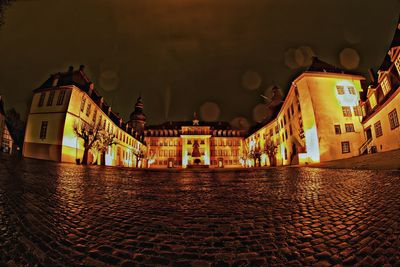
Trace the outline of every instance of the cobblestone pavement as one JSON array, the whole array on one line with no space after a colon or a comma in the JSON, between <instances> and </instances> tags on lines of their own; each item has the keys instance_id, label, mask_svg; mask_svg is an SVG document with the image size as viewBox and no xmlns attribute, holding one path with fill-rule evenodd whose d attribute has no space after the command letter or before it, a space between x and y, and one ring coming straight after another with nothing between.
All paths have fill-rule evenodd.
<instances>
[{"instance_id":1,"label":"cobblestone pavement","mask_svg":"<svg viewBox=\"0 0 400 267\"><path fill-rule=\"evenodd\" d=\"M304 168L281 168L255 171L205 172L155 172L93 166L87 167L30 160L14 160L2 157L0 161L0 262L13 266L42 266L99 266L110 265L133 266L137 265L204 266L316 265L325 266L338 264L351 265L400 265L400 171L371 171Z\"/></svg>"}]
</instances>

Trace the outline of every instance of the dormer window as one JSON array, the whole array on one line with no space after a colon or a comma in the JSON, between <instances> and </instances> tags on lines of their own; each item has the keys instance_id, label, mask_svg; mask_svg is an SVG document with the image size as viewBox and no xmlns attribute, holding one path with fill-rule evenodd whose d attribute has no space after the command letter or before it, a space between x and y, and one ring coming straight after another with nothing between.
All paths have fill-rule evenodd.
<instances>
[{"instance_id":1,"label":"dormer window","mask_svg":"<svg viewBox=\"0 0 400 267\"><path fill-rule=\"evenodd\" d=\"M383 79L383 80L381 84L382 90L384 95L386 95L391 89L389 80L387 76Z\"/></svg>"},{"instance_id":2,"label":"dormer window","mask_svg":"<svg viewBox=\"0 0 400 267\"><path fill-rule=\"evenodd\" d=\"M372 93L370 97L369 98L369 103L372 110L377 104L377 102L375 94L376 93Z\"/></svg>"},{"instance_id":3,"label":"dormer window","mask_svg":"<svg viewBox=\"0 0 400 267\"><path fill-rule=\"evenodd\" d=\"M395 61L395 65L397 70L400 76L400 57L399 55Z\"/></svg>"}]
</instances>

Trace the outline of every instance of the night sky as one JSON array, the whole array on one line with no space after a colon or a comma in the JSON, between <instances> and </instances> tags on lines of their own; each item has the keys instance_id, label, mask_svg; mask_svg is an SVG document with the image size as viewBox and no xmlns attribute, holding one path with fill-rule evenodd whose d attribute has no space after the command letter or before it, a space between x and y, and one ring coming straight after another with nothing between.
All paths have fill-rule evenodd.
<instances>
[{"instance_id":1,"label":"night sky","mask_svg":"<svg viewBox=\"0 0 400 267\"><path fill-rule=\"evenodd\" d=\"M261 94L271 95L271 87L275 84L281 87L284 94L288 90L291 80L309 64L311 56L315 55L328 62L366 75L368 68L377 68L381 63L393 37L400 10L400 0L367 1L363 0L310 0L304 1L272 0L101 0L18 0L5 11L5 24L0 27L0 95L4 96L7 108L14 107L24 116L32 95L31 91L42 84L51 73L67 70L71 64L77 69L81 63L86 66L85 71L95 84L96 88L122 117L127 120L134 107L138 94L142 94L149 125L169 120L180 120L191 119L194 111L198 112L203 119L232 121L236 117L245 117L251 125L266 115Z\"/></svg>"}]
</instances>

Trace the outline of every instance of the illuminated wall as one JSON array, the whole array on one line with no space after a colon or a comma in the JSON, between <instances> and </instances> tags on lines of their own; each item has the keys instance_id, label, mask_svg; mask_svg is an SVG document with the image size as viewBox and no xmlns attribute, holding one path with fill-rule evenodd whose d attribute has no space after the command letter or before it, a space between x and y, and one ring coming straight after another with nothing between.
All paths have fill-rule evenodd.
<instances>
[{"instance_id":1,"label":"illuminated wall","mask_svg":"<svg viewBox=\"0 0 400 267\"><path fill-rule=\"evenodd\" d=\"M304 164L350 157L359 155L359 149L365 140L363 134L362 117L360 112L355 115L354 109L358 110L360 99L359 94L362 90L360 81L364 78L360 76L334 73L304 72L293 83L275 120L269 123L248 137L246 141L248 151L252 151L256 145L263 150L267 141L273 141L278 147L276 157L277 165ZM261 165L271 165L270 161L264 152L261 157ZM350 152L343 153L342 148L342 142L349 142ZM344 116L343 107L350 107L351 116ZM340 125L341 133L336 133L334 125ZM250 160L250 165L254 166L254 160ZM345 131L353 127L355 131Z\"/></svg>"},{"instance_id":2,"label":"illuminated wall","mask_svg":"<svg viewBox=\"0 0 400 267\"><path fill-rule=\"evenodd\" d=\"M75 163L77 159L82 159L84 150L83 140L77 137L73 129L75 124L82 125L82 124L97 125L100 123L106 125L106 129L115 136L115 144L111 145L105 155L105 165L114 166L136 167L136 161L135 152L139 150L146 151L146 147L127 132L114 123L102 110L94 100L86 93L74 86L56 87L46 91L46 95L42 107L38 106L40 96L43 92L34 93L31 108L28 118L25 136L23 155L27 157L57 161ZM89 152L89 164L101 164L101 154L93 147ZM47 122L47 129L45 138L40 138L42 122ZM62 91L66 92L62 105L57 104L58 97L56 96ZM50 91L55 91L55 96L52 105L47 105L48 99L50 95ZM142 159L138 164L142 166L146 166L146 160ZM86 112L90 104L90 113ZM82 99L86 99L83 106Z\"/></svg>"}]
</instances>

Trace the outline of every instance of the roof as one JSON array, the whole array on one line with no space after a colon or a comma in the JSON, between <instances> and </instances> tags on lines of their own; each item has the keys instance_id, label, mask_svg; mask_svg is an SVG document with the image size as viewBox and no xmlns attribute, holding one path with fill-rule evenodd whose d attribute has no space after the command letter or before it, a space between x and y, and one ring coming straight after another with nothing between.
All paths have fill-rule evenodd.
<instances>
[{"instance_id":1,"label":"roof","mask_svg":"<svg viewBox=\"0 0 400 267\"><path fill-rule=\"evenodd\" d=\"M312 58L312 62L311 64L306 71L315 72L322 72L341 73L349 73L349 72L346 71L328 63L319 59L318 57L314 57ZM352 73L350 73L350 74L354 74Z\"/></svg>"},{"instance_id":2,"label":"roof","mask_svg":"<svg viewBox=\"0 0 400 267\"><path fill-rule=\"evenodd\" d=\"M182 127L187 126L194 126L192 121L170 121L157 125L152 125L146 126L146 130L161 129L174 130L178 130ZM213 122L209 122L201 121L200 120L199 125L194 125L199 127L204 126L208 126L211 128L218 130L229 130L231 129L231 125L227 122L219 121Z\"/></svg>"},{"instance_id":3,"label":"roof","mask_svg":"<svg viewBox=\"0 0 400 267\"><path fill-rule=\"evenodd\" d=\"M1 113L4 117L5 116L4 103L1 95L0 97L0 115Z\"/></svg>"},{"instance_id":4,"label":"roof","mask_svg":"<svg viewBox=\"0 0 400 267\"><path fill-rule=\"evenodd\" d=\"M400 46L400 17L399 15L398 21L396 25L396 28L393 40L392 41L390 48L392 48Z\"/></svg>"}]
</instances>

